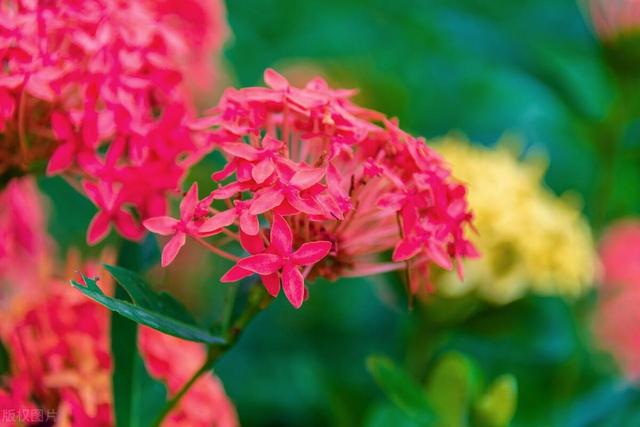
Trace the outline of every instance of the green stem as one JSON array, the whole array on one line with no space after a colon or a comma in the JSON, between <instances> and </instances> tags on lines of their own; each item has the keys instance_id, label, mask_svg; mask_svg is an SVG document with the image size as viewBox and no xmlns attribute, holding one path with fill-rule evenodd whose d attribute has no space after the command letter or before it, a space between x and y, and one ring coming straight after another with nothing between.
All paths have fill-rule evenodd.
<instances>
[{"instance_id":1,"label":"green stem","mask_svg":"<svg viewBox=\"0 0 640 427\"><path fill-rule=\"evenodd\" d=\"M267 306L271 299L262 286L259 284L251 287L247 304L243 312L230 327L226 330L225 337L225 341L223 344L211 345L208 348L207 357L204 363L182 387L179 391L170 398L165 405L156 420L152 425L154 427L159 427L171 411L175 408L182 398L190 389L201 376L209 372L215 365L219 358L235 345L241 334L254 317Z\"/></svg>"}]
</instances>

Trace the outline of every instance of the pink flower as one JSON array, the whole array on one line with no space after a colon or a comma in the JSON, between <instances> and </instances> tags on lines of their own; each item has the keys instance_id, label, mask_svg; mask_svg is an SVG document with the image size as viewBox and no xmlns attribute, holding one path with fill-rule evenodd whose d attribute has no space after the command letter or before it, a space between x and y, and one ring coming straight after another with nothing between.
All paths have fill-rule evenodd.
<instances>
[{"instance_id":1,"label":"pink flower","mask_svg":"<svg viewBox=\"0 0 640 427\"><path fill-rule=\"evenodd\" d=\"M237 266L242 269L260 275L267 290L273 296L278 296L281 280L285 295L294 307L299 308L304 300L305 293L304 278L298 267L309 266L315 264L327 256L333 244L328 241L317 241L303 243L294 253L293 248L293 235L290 227L283 217L275 214L271 228L270 243L265 252L252 255L237 262Z\"/></svg>"},{"instance_id":2,"label":"pink flower","mask_svg":"<svg viewBox=\"0 0 640 427\"><path fill-rule=\"evenodd\" d=\"M163 267L168 266L175 258L180 250L185 244L187 235L196 236L215 233L220 227L211 227L206 223L197 224L197 220L196 211L198 203L198 184L194 183L180 204L180 219L164 216L150 218L144 221L144 225L148 230L161 235L173 235L162 251L161 263Z\"/></svg>"},{"instance_id":3,"label":"pink flower","mask_svg":"<svg viewBox=\"0 0 640 427\"><path fill-rule=\"evenodd\" d=\"M640 380L640 334L636 328L630 326L640 322L640 313L637 308L640 303L640 221L635 219L621 221L611 226L606 232L600 244L600 253L603 271L602 280L603 285L594 324L597 336L604 347L613 353L623 370L626 376L635 381Z\"/></svg>"},{"instance_id":4,"label":"pink flower","mask_svg":"<svg viewBox=\"0 0 640 427\"><path fill-rule=\"evenodd\" d=\"M150 328L140 328L139 341L141 353L152 376L166 383L169 394L175 394L203 364L206 357L206 351L200 344L183 340L163 334ZM209 374L200 378L193 386L163 423L163 427L185 426L196 427L233 427L238 426L237 414L233 405L225 394L222 384L214 375Z\"/></svg>"},{"instance_id":5,"label":"pink flower","mask_svg":"<svg viewBox=\"0 0 640 427\"><path fill-rule=\"evenodd\" d=\"M589 0L589 9L594 26L599 36L604 39L612 39L619 35L632 32L640 27L640 1L636 0L619 0L615 1L609 0Z\"/></svg>"},{"instance_id":6,"label":"pink flower","mask_svg":"<svg viewBox=\"0 0 640 427\"><path fill-rule=\"evenodd\" d=\"M216 244L200 243L211 251L236 262L221 280L235 282L256 272L271 295L277 295L281 284L291 303L297 307L302 303L306 290L304 282L320 276L330 279L346 276L368 275L407 269L412 293L427 285L430 265L461 270L461 258L478 255L464 235L472 217L467 205L465 187L454 180L443 161L422 139L413 137L400 129L396 120L387 119L383 114L356 106L349 99L356 91L331 89L321 78L312 79L303 89L291 86L285 78L273 70L266 70L264 78L268 87L228 89L210 115L191 122L189 126L192 131L206 133L211 149L218 148L228 160L224 168L210 175L219 186L207 196L211 203L225 202L227 209L210 207L211 216L203 220L203 230L223 233L226 239L216 239ZM237 240L250 256L240 260L221 246L231 239ZM383 261L391 253L391 262Z\"/></svg>"},{"instance_id":7,"label":"pink flower","mask_svg":"<svg viewBox=\"0 0 640 427\"><path fill-rule=\"evenodd\" d=\"M126 237L135 240L140 238L142 234L142 229L131 214L123 207L124 201L122 190L115 191L112 185L101 183L96 185L90 182L84 182L83 188L88 197L99 209L93 218L89 226L87 236L87 242L91 245L95 244L104 238L108 233L112 223L121 234Z\"/></svg>"},{"instance_id":8,"label":"pink flower","mask_svg":"<svg viewBox=\"0 0 640 427\"><path fill-rule=\"evenodd\" d=\"M600 255L603 271L602 283L609 288L626 287L636 287L640 289L640 220L634 219L630 219L617 222L609 228L602 239L600 246Z\"/></svg>"},{"instance_id":9,"label":"pink flower","mask_svg":"<svg viewBox=\"0 0 640 427\"><path fill-rule=\"evenodd\" d=\"M29 164L38 160L48 160L47 174L61 174L78 186L82 182L118 189L118 201L127 205L127 211L142 220L166 214L168 195L177 191L189 167L210 149L206 137L192 132L186 124L192 120L194 101L186 89L183 74L196 73L201 80L207 80L214 67L208 62L219 52L226 33L222 1L189 0L181 2L171 0L125 1L119 0L92 0L26 3L18 0L3 2L0 20L0 44L11 47L0 51L0 58L5 66L0 77L0 132L5 143L0 149L0 175L9 170L26 170ZM106 236L110 227L104 222L108 219L125 238L138 239L143 234L123 224L124 215L100 215L87 237L93 244ZM105 206L98 206L105 213Z\"/></svg>"}]
</instances>

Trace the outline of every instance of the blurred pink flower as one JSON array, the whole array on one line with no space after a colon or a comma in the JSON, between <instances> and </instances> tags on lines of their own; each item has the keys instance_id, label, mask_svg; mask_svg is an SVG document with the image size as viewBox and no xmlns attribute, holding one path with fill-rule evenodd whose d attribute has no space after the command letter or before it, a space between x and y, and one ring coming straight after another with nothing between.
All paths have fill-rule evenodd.
<instances>
[{"instance_id":1,"label":"blurred pink flower","mask_svg":"<svg viewBox=\"0 0 640 427\"><path fill-rule=\"evenodd\" d=\"M615 224L609 228L603 237L600 244L600 255L603 271L603 276L602 280L604 285L610 287L632 287L640 289L640 220L624 220Z\"/></svg>"},{"instance_id":2,"label":"blurred pink flower","mask_svg":"<svg viewBox=\"0 0 640 427\"><path fill-rule=\"evenodd\" d=\"M56 413L56 425L86 427L113 426L111 392L111 358L109 346L109 311L85 297L63 282L50 279L45 293L16 300L10 309L0 313L0 337L9 349L12 367L7 386L0 390L0 409L38 408ZM154 330L142 328L140 334L141 353L151 374L166 383L169 393L175 393L203 363L206 353L200 345L164 335ZM207 375L198 381L169 416L163 426L216 427L233 427L238 425L235 409L226 396L219 380L214 375ZM83 271L98 271L88 266ZM102 285L106 291L110 287Z\"/></svg>"},{"instance_id":3,"label":"blurred pink flower","mask_svg":"<svg viewBox=\"0 0 640 427\"><path fill-rule=\"evenodd\" d=\"M151 375L165 383L170 394L176 393L204 363L206 356L205 348L197 343L185 341L159 332L152 329L142 327L140 331L139 341L142 354ZM227 397L219 380L213 374L207 374L198 380L162 425L166 427L177 427L181 426L196 427L238 427L238 421L235 409Z\"/></svg>"},{"instance_id":4,"label":"blurred pink flower","mask_svg":"<svg viewBox=\"0 0 640 427\"><path fill-rule=\"evenodd\" d=\"M614 38L619 35L640 30L640 0L588 0L591 18L596 31L600 37L606 40Z\"/></svg>"},{"instance_id":5,"label":"blurred pink flower","mask_svg":"<svg viewBox=\"0 0 640 427\"><path fill-rule=\"evenodd\" d=\"M603 271L603 286L601 290L600 300L594 324L597 336L605 348L612 352L622 368L624 373L632 380L640 380L640 333L634 325L640 324L640 258L640 220L625 220L611 226L604 236L601 243L600 252Z\"/></svg>"},{"instance_id":6,"label":"blurred pink flower","mask_svg":"<svg viewBox=\"0 0 640 427\"><path fill-rule=\"evenodd\" d=\"M0 194L0 303L14 293L16 289L33 291L42 287L40 279L48 276L50 268L50 259L53 255L54 246L47 232L47 220L44 207L44 202L38 191L34 180L30 178L12 179Z\"/></svg>"}]
</instances>

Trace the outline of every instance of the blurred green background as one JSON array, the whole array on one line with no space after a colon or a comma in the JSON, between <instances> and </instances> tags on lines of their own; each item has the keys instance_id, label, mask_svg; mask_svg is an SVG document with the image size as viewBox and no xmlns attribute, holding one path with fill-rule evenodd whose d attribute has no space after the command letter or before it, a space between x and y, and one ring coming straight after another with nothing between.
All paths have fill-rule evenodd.
<instances>
[{"instance_id":1,"label":"blurred green background","mask_svg":"<svg viewBox=\"0 0 640 427\"><path fill-rule=\"evenodd\" d=\"M360 88L357 102L399 118L404 129L430 138L458 130L479 144L492 145L505 134L514 134L522 138L523 153L542 152L550 159L546 182L555 192L576 191L584 202L584 210L596 232L614 218L640 214L640 122L629 96L630 81L621 78L607 65L606 55L575 0L393 0L231 0L226 3L233 36L224 53L231 80L237 86L260 85L264 68L273 66L280 71L316 69L337 85ZM386 354L406 369L415 380L424 383L439 354L454 348L475 359L487 383L502 373L514 374L520 391L513 426L640 426L640 392L619 379L612 360L594 346L589 330L593 294L573 303L554 298L530 297L504 307L489 307L449 326L435 323L420 306L408 311L399 278L391 275L369 280L343 280L336 283L318 282L310 287L311 298L297 312L282 297L252 323L237 347L224 356L217 370L245 426L410 426L417 425L389 402L366 369L365 359L373 353ZM93 207L59 180L41 179L41 187L56 199L52 209L52 234L63 246L81 244ZM213 273L195 287L208 298L183 296L204 318L212 318L226 286L215 283ZM204 166L194 173L210 173ZM219 272L226 266L214 265Z\"/></svg>"}]
</instances>

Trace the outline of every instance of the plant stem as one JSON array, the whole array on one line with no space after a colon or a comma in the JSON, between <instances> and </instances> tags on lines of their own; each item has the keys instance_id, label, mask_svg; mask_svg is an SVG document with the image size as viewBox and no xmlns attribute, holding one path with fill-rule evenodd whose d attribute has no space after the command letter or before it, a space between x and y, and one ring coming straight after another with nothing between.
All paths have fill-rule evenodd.
<instances>
[{"instance_id":1,"label":"plant stem","mask_svg":"<svg viewBox=\"0 0 640 427\"><path fill-rule=\"evenodd\" d=\"M215 344L208 347L207 357L204 363L182 387L179 391L172 396L166 403L156 420L152 425L154 427L159 427L167 416L176 406L184 396L201 376L209 372L214 366L221 356L234 346L243 331L253 318L268 305L272 298L266 292L260 284L255 284L250 290L247 304L244 310L232 325L225 331L225 342L222 344Z\"/></svg>"}]
</instances>

